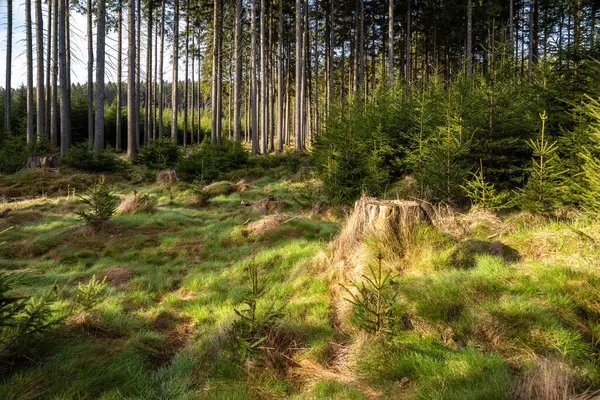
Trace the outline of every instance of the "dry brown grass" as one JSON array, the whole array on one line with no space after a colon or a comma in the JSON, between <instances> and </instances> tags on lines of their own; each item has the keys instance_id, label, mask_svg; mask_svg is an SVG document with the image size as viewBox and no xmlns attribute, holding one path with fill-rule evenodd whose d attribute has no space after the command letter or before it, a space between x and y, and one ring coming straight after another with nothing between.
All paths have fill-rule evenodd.
<instances>
[{"instance_id":1,"label":"dry brown grass","mask_svg":"<svg viewBox=\"0 0 600 400\"><path fill-rule=\"evenodd\" d=\"M120 214L132 214L140 212L143 213L153 213L156 209L156 201L148 195L140 195L135 191L130 195L126 196L121 202L116 211Z\"/></svg>"},{"instance_id":2,"label":"dry brown grass","mask_svg":"<svg viewBox=\"0 0 600 400\"><path fill-rule=\"evenodd\" d=\"M434 226L441 231L450 235L457 240L462 240L468 237L474 232L478 230L484 230L494 235L501 235L509 233L515 229L514 225L502 221L495 213L481 208L475 207L471 208L467 213L461 213L449 206L445 205L439 205L435 207L430 207Z\"/></svg>"},{"instance_id":3,"label":"dry brown grass","mask_svg":"<svg viewBox=\"0 0 600 400\"><path fill-rule=\"evenodd\" d=\"M567 365L560 361L555 359L538 359L535 366L531 369L522 374L513 390L513 398L520 400L567 400L572 398L573 392L573 376Z\"/></svg>"},{"instance_id":4,"label":"dry brown grass","mask_svg":"<svg viewBox=\"0 0 600 400\"><path fill-rule=\"evenodd\" d=\"M260 236L272 231L278 228L282 223L281 217L278 215L267 215L259 220L249 223L246 227L245 231L247 235L256 236Z\"/></svg>"}]
</instances>

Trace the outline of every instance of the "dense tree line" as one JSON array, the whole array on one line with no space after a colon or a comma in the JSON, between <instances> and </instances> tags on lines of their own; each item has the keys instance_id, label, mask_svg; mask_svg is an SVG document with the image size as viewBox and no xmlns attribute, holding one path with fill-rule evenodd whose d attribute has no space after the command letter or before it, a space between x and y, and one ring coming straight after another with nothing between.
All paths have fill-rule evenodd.
<instances>
[{"instance_id":1,"label":"dense tree line","mask_svg":"<svg viewBox=\"0 0 600 400\"><path fill-rule=\"evenodd\" d=\"M548 109L548 131L568 142L569 135L559 133L576 131L580 115L572 108L586 94L594 96L598 91L594 58L598 54L597 25L598 4L591 0L483 0L390 0L386 1L362 0L216 0L209 2L140 0L52 1L35 0L35 37L31 15L31 0L25 0L27 81L24 89L4 91L5 133L26 134L28 143L46 138L66 155L72 142L87 139L96 152L110 145L132 157L151 139L170 135L175 142L186 146L209 137L213 144L226 137L250 143L253 154L282 151L286 145L302 151L348 118L349 109L361 117L384 97L409 111L399 114L384 140L400 135L401 140L391 140L398 160L395 174L415 172L406 166L414 156L414 134L433 120L436 127L451 124L470 130L472 159L489 165L497 181L521 182L532 152L522 142L537 132L536 115ZM88 27L88 81L86 87L70 84L70 12L86 13ZM105 82L107 63L105 33L117 32L117 82ZM8 43L7 72L11 64L12 2L8 0ZM576 157L578 150L565 145L561 150L563 159ZM441 107L439 99L445 97L448 105L456 94L459 105ZM172 82L165 82L166 63L171 64ZM36 53L36 78L33 82L33 49ZM377 137L376 132L369 132L366 141ZM384 122L368 127L376 131ZM91 43L95 27L97 44ZM495 160L499 154L506 158L501 162ZM123 82L123 67L128 73ZM85 104L87 116L80 111Z\"/></svg>"}]
</instances>

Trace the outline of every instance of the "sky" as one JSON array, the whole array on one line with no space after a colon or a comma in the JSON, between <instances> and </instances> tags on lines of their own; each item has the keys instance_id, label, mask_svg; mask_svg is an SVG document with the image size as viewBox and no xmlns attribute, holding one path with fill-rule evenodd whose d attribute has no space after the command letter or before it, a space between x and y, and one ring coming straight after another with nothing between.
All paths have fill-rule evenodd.
<instances>
[{"instance_id":1,"label":"sky","mask_svg":"<svg viewBox=\"0 0 600 400\"><path fill-rule=\"evenodd\" d=\"M71 79L73 83L87 83L87 19L85 15L79 14L72 10L70 14L71 30ZM13 42L11 87L16 88L26 83L25 24L25 8L23 0L13 0ZM0 0L0 87L4 86L6 77L7 33L7 0ZM106 71L105 82L116 81L117 37L116 33L112 32L106 37ZM165 41L165 51L164 76L165 80L170 81L171 74L168 45ZM124 40L123 45L123 78L125 81L127 68L126 53L127 48L126 37L126 20L123 27ZM35 21L35 13L32 8L33 33L34 47L33 51L34 63L34 86L36 74L36 66L35 36L36 32ZM142 40L142 71L145 71L145 31ZM42 9L44 17L44 33L47 27L47 4L43 4ZM183 76L184 68L181 61L179 67L179 77ZM48 55L45 50L44 55L44 65L46 64ZM96 29L94 25L94 55L96 43L95 33ZM47 34L45 32L44 41L46 49Z\"/></svg>"}]
</instances>

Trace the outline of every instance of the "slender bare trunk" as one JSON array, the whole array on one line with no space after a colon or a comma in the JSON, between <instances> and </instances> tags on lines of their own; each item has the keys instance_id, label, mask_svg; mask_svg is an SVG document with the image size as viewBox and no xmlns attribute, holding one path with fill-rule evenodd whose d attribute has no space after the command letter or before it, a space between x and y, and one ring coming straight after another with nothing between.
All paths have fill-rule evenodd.
<instances>
[{"instance_id":1,"label":"slender bare trunk","mask_svg":"<svg viewBox=\"0 0 600 400\"><path fill-rule=\"evenodd\" d=\"M122 150L122 118L121 114L122 106L122 18L122 0L119 0L118 5L118 16L117 27L118 33L117 56L117 77L116 122L116 150Z\"/></svg>"},{"instance_id":2,"label":"slender bare trunk","mask_svg":"<svg viewBox=\"0 0 600 400\"><path fill-rule=\"evenodd\" d=\"M51 144L54 146L58 146L58 135L59 129L58 124L59 120L58 109L58 68L59 64L58 51L58 37L59 3L60 0L50 0L54 2L53 12L54 12L53 24L52 51L52 80L51 85L52 89L51 104L50 140Z\"/></svg>"},{"instance_id":3,"label":"slender bare trunk","mask_svg":"<svg viewBox=\"0 0 600 400\"><path fill-rule=\"evenodd\" d=\"M213 59L213 66L211 106L211 143L216 144L220 139L220 120L221 116L220 111L220 50L220 45L219 34L220 36L219 15L220 0L215 0L213 8L213 47L212 51Z\"/></svg>"},{"instance_id":4,"label":"slender bare trunk","mask_svg":"<svg viewBox=\"0 0 600 400\"><path fill-rule=\"evenodd\" d=\"M242 22L243 4L242 0L236 0L235 23L235 39L234 50L235 55L234 96L234 139L238 142L241 138L241 96L242 74L242 50L241 46L242 26Z\"/></svg>"},{"instance_id":5,"label":"slender bare trunk","mask_svg":"<svg viewBox=\"0 0 600 400\"><path fill-rule=\"evenodd\" d=\"M128 69L127 92L127 120L128 137L127 158L132 159L137 150L135 137L136 129L135 106L136 108L136 92L135 88L136 74L136 23L135 0L128 0L128 25L129 29L128 46Z\"/></svg>"},{"instance_id":6,"label":"slender bare trunk","mask_svg":"<svg viewBox=\"0 0 600 400\"><path fill-rule=\"evenodd\" d=\"M187 0L186 9L186 26L185 49L185 71L184 94L184 116L183 139L183 147L187 146L188 126L188 101L189 95L188 91L189 69L189 41L190 25L189 0Z\"/></svg>"},{"instance_id":7,"label":"slender bare trunk","mask_svg":"<svg viewBox=\"0 0 600 400\"><path fill-rule=\"evenodd\" d=\"M173 61L172 84L172 112L171 135L172 140L177 144L178 128L177 124L178 120L178 99L178 76L179 30L179 0L174 0L174 14L173 37Z\"/></svg>"},{"instance_id":8,"label":"slender bare trunk","mask_svg":"<svg viewBox=\"0 0 600 400\"><path fill-rule=\"evenodd\" d=\"M152 2L148 2L148 19L147 42L147 52L146 75L146 84L145 107L145 126L144 133L146 144L151 138L151 133L153 129L152 108L152 56L153 48L152 50L153 26L153 13Z\"/></svg>"},{"instance_id":9,"label":"slender bare trunk","mask_svg":"<svg viewBox=\"0 0 600 400\"><path fill-rule=\"evenodd\" d=\"M389 84L390 88L393 88L395 84L395 79L394 56L394 0L389 0L388 21L388 57L389 79Z\"/></svg>"},{"instance_id":10,"label":"slender bare trunk","mask_svg":"<svg viewBox=\"0 0 600 400\"><path fill-rule=\"evenodd\" d=\"M411 5L412 0L409 0L408 5L406 19L406 56L405 60L406 60L405 72L406 76L405 76L408 89L410 90L410 86L412 79L411 62L411 48L412 44L411 27L411 16L412 12Z\"/></svg>"},{"instance_id":11,"label":"slender bare trunk","mask_svg":"<svg viewBox=\"0 0 600 400\"><path fill-rule=\"evenodd\" d=\"M265 27L266 21L265 14L266 4L265 0L261 0L260 13L260 58L261 62L260 66L261 84L261 133L262 153L267 155L268 149L268 120L267 109L268 105L267 92L267 67L266 69L267 58L265 44L266 46L265 33Z\"/></svg>"},{"instance_id":12,"label":"slender bare trunk","mask_svg":"<svg viewBox=\"0 0 600 400\"><path fill-rule=\"evenodd\" d=\"M49 140L50 138L51 126L50 128L51 98L52 94L51 85L51 70L52 48L52 0L48 0L48 17L47 40L47 58L45 78L45 94L44 92L45 100L45 125L45 138Z\"/></svg>"},{"instance_id":13,"label":"slender bare trunk","mask_svg":"<svg viewBox=\"0 0 600 400\"><path fill-rule=\"evenodd\" d=\"M36 65L37 69L36 90L36 119L37 141L41 141L45 136L45 116L44 65L43 25L41 0L35 0L36 32Z\"/></svg>"},{"instance_id":14,"label":"slender bare trunk","mask_svg":"<svg viewBox=\"0 0 600 400\"><path fill-rule=\"evenodd\" d=\"M13 15L12 4L12 0L7 0L7 42L6 65L5 97L4 112L5 110L4 126L7 132L10 131L11 103L11 83L12 61L12 23Z\"/></svg>"},{"instance_id":15,"label":"slender bare trunk","mask_svg":"<svg viewBox=\"0 0 600 400\"><path fill-rule=\"evenodd\" d=\"M88 144L90 148L94 146L94 113L93 109L94 105L94 92L93 73L94 69L93 64L93 32L92 17L93 11L92 0L87 0L87 32L88 58L87 69L88 67L87 92L88 132Z\"/></svg>"},{"instance_id":16,"label":"slender bare trunk","mask_svg":"<svg viewBox=\"0 0 600 400\"><path fill-rule=\"evenodd\" d=\"M69 93L69 88L67 80L68 73L67 66L66 39L66 25L68 25L66 13L66 4L68 0L58 0L59 4L59 32L58 47L60 91L60 115L61 135L60 152L62 156L66 155L70 146L71 136Z\"/></svg>"},{"instance_id":17,"label":"slender bare trunk","mask_svg":"<svg viewBox=\"0 0 600 400\"><path fill-rule=\"evenodd\" d=\"M33 45L32 41L31 0L25 0L25 11L26 37L27 77L27 92L26 96L27 106L27 128L26 139L28 144L34 142L34 110L33 99L34 95L33 90L33 57L32 52Z\"/></svg>"},{"instance_id":18,"label":"slender bare trunk","mask_svg":"<svg viewBox=\"0 0 600 400\"><path fill-rule=\"evenodd\" d=\"M302 78L303 74L302 43L302 16L303 0L296 0L296 89L295 112L295 124L296 150L304 150L301 131L302 129L301 121L302 117Z\"/></svg>"},{"instance_id":19,"label":"slender bare trunk","mask_svg":"<svg viewBox=\"0 0 600 400\"><path fill-rule=\"evenodd\" d=\"M141 39L142 35L141 24L142 15L141 10L141 6L142 0L138 0L136 3L137 14L136 27L136 44L137 50L136 50L135 93L135 133L136 149L140 150L140 134L141 126L140 122L141 90Z\"/></svg>"},{"instance_id":20,"label":"slender bare trunk","mask_svg":"<svg viewBox=\"0 0 600 400\"><path fill-rule=\"evenodd\" d=\"M467 77L470 77L472 73L472 64L473 60L472 53L472 22L473 8L473 4L472 0L468 0L467 5L467 23L466 58L466 73Z\"/></svg>"},{"instance_id":21,"label":"slender bare trunk","mask_svg":"<svg viewBox=\"0 0 600 400\"><path fill-rule=\"evenodd\" d=\"M283 5L283 1L279 0L279 14L278 37L278 66L277 70L278 76L278 86L277 93L278 97L277 114L278 121L277 122L278 144L277 152L283 152L283 131L284 127L283 100L283 69L284 65L283 60L283 32L284 24Z\"/></svg>"},{"instance_id":22,"label":"slender bare trunk","mask_svg":"<svg viewBox=\"0 0 600 400\"><path fill-rule=\"evenodd\" d=\"M97 57L96 74L96 110L95 125L94 146L94 150L98 152L104 150L104 111L105 89L104 79L105 69L105 27L106 17L105 0L97 0L97 42L96 53Z\"/></svg>"},{"instance_id":23,"label":"slender bare trunk","mask_svg":"<svg viewBox=\"0 0 600 400\"><path fill-rule=\"evenodd\" d=\"M252 148L252 153L256 155L259 151L257 125L258 120L257 109L257 94L256 57L257 53L256 32L256 14L257 0L251 0L251 93L250 97L251 109L251 126Z\"/></svg>"}]
</instances>

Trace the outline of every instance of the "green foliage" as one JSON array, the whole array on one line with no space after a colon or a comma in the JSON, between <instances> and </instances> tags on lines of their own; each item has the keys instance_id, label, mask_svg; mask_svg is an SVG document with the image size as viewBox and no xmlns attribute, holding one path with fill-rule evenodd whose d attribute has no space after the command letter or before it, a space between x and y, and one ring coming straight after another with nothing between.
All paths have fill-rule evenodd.
<instances>
[{"instance_id":1,"label":"green foliage","mask_svg":"<svg viewBox=\"0 0 600 400\"><path fill-rule=\"evenodd\" d=\"M579 155L583 159L584 163L582 168L585 185L582 192L583 192L582 198L584 206L591 211L596 212L600 212L600 123L600 101L588 97L586 104L584 105L586 114L590 120L589 129L589 134L594 144L584 149Z\"/></svg>"},{"instance_id":2,"label":"green foliage","mask_svg":"<svg viewBox=\"0 0 600 400\"><path fill-rule=\"evenodd\" d=\"M45 333L58 324L63 319L55 315L52 306L56 300L56 294L54 290L36 297L21 296L12 294L18 286L28 284L22 276L15 274L0 274L0 354L10 350L14 345Z\"/></svg>"},{"instance_id":3,"label":"green foliage","mask_svg":"<svg viewBox=\"0 0 600 400\"><path fill-rule=\"evenodd\" d=\"M180 155L180 148L175 144L171 138L166 138L166 137L148 141L146 145L141 148L139 153L135 157L135 163L146 166L147 168L161 170L172 168L176 165Z\"/></svg>"},{"instance_id":4,"label":"green foliage","mask_svg":"<svg viewBox=\"0 0 600 400\"><path fill-rule=\"evenodd\" d=\"M446 125L438 127L437 132L426 141L421 168L415 171L415 176L423 188L421 196L438 201L444 201L451 204L459 202L463 197L460 186L465 180L468 175L468 166L465 156L469 150L471 142L471 135L464 131L464 126L461 118L454 115L448 115Z\"/></svg>"},{"instance_id":5,"label":"green foliage","mask_svg":"<svg viewBox=\"0 0 600 400\"><path fill-rule=\"evenodd\" d=\"M235 314L240 318L235 325L234 328L236 339L240 347L242 359L244 359L250 354L259 350L262 344L267 338L268 332L275 327L279 319L283 316L282 311L283 307L276 309L272 305L265 313L259 315L257 307L259 301L265 296L266 290L266 286L260 282L259 271L259 264L253 261L247 267L248 292L242 301L244 308L234 308Z\"/></svg>"},{"instance_id":6,"label":"green foliage","mask_svg":"<svg viewBox=\"0 0 600 400\"><path fill-rule=\"evenodd\" d=\"M483 171L483 165L480 160L480 168L476 173L472 173L472 179L466 181L461 187L465 192L470 201L472 206L476 206L485 209L493 211L508 207L508 193L497 192L493 184L490 183L485 179Z\"/></svg>"},{"instance_id":7,"label":"green foliage","mask_svg":"<svg viewBox=\"0 0 600 400\"><path fill-rule=\"evenodd\" d=\"M91 279L85 284L79 282L76 291L76 302L84 311L88 311L92 309L102 301L103 301L107 294L106 291L107 285L105 276L103 280L98 280L94 274Z\"/></svg>"},{"instance_id":8,"label":"green foliage","mask_svg":"<svg viewBox=\"0 0 600 400\"><path fill-rule=\"evenodd\" d=\"M198 206L203 207L209 204L209 200L215 196L209 191L205 189L205 185L204 181L200 180L195 180L190 187L191 192L195 196L196 200Z\"/></svg>"},{"instance_id":9,"label":"green foliage","mask_svg":"<svg viewBox=\"0 0 600 400\"><path fill-rule=\"evenodd\" d=\"M365 280L359 283L353 282L354 291L345 286L342 286L351 297L346 299L356 307L356 314L360 323L361 327L377 334L384 332L390 332L394 321L393 309L396 296L392 289L393 279L391 271L384 272L382 266L382 256L379 254L376 266L368 264L369 274L361 277Z\"/></svg>"},{"instance_id":10,"label":"green foliage","mask_svg":"<svg viewBox=\"0 0 600 400\"><path fill-rule=\"evenodd\" d=\"M114 195L112 190L107 183L105 177L101 176L98 180L86 194L78 196L82 203L87 206L88 209L77 213L86 223L96 229L101 228L114 214L118 205L118 198Z\"/></svg>"},{"instance_id":11,"label":"green foliage","mask_svg":"<svg viewBox=\"0 0 600 400\"><path fill-rule=\"evenodd\" d=\"M97 173L104 172L108 173L113 172L119 172L127 169L127 163L121 159L118 155L109 149L102 152L91 151L87 143L80 143L71 147L66 156L60 157L60 165L78 170Z\"/></svg>"},{"instance_id":12,"label":"green foliage","mask_svg":"<svg viewBox=\"0 0 600 400\"><path fill-rule=\"evenodd\" d=\"M24 136L16 135L10 135L0 142L0 172L5 173L13 173L25 167L28 158L31 157L56 153L57 149L53 148L48 141L44 139L38 142L31 144L27 144Z\"/></svg>"},{"instance_id":13,"label":"green foliage","mask_svg":"<svg viewBox=\"0 0 600 400\"><path fill-rule=\"evenodd\" d=\"M180 159L176 168L178 177L185 181L191 182L197 179L203 180L207 182L217 180L221 174L226 173L246 165L248 158L248 154L239 142L223 139L217 144L212 144L207 140L198 145L188 147Z\"/></svg>"},{"instance_id":14,"label":"green foliage","mask_svg":"<svg viewBox=\"0 0 600 400\"><path fill-rule=\"evenodd\" d=\"M561 179L564 171L558 169L558 163L557 152L558 148L557 143L548 141L545 135L547 116L546 112L540 115L542 123L541 134L540 138L535 141L531 140L527 143L533 151L533 160L531 174L524 188L520 190L520 194L519 203L523 209L536 212L542 214L549 214L558 208L561 204L560 189Z\"/></svg>"},{"instance_id":15,"label":"green foliage","mask_svg":"<svg viewBox=\"0 0 600 400\"><path fill-rule=\"evenodd\" d=\"M371 121L380 109L377 104L365 111L365 105L359 100L353 100L348 109L333 110L328 122L326 131L314 140L313 154L318 174L322 181L325 195L331 204L349 204L358 199L363 192L373 195L379 194L388 180L391 172L391 167L385 160L393 155L393 149L382 125ZM367 114L371 110L373 114Z\"/></svg>"}]
</instances>

